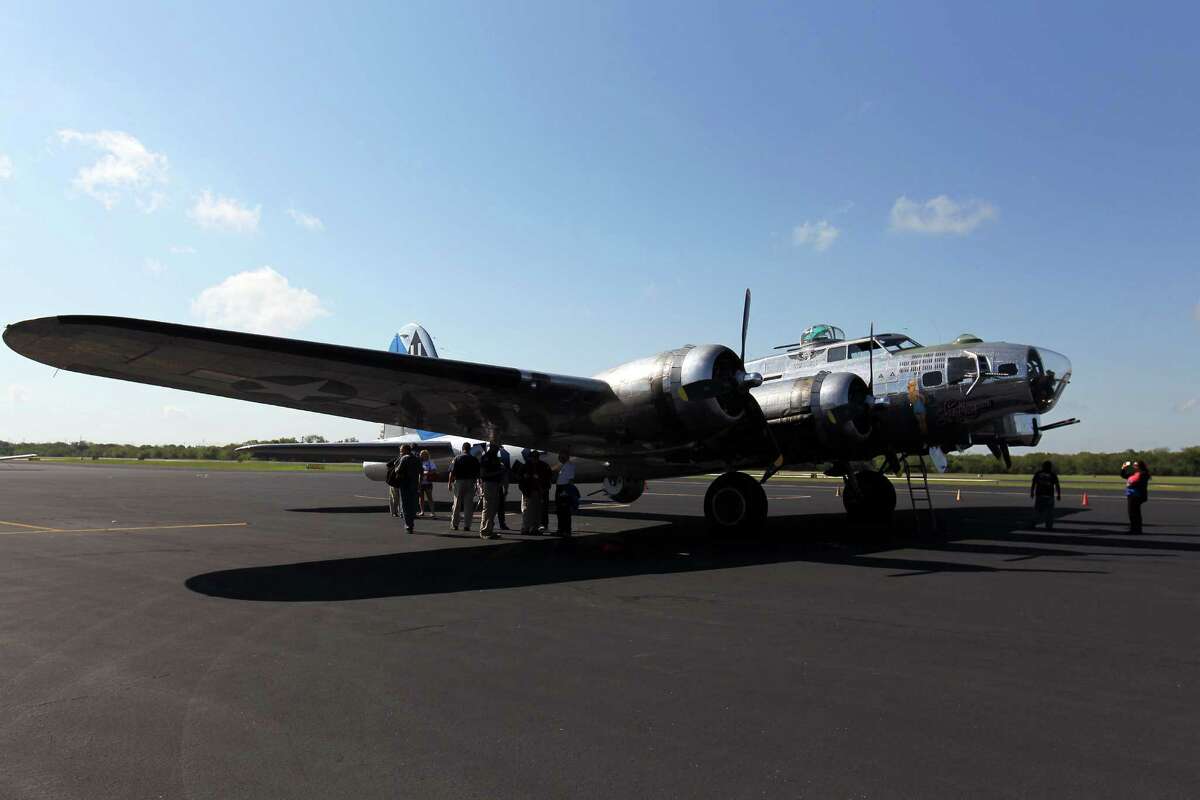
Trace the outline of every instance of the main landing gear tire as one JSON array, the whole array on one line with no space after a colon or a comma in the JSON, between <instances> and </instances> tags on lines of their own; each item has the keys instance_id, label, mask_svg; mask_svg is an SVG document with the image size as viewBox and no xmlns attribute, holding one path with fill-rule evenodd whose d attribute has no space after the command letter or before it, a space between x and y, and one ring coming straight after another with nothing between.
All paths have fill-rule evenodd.
<instances>
[{"instance_id":1,"label":"main landing gear tire","mask_svg":"<svg viewBox=\"0 0 1200 800\"><path fill-rule=\"evenodd\" d=\"M874 471L864 470L855 473L855 481L847 480L843 494L843 505L850 518L855 521L883 523L889 521L896 505L896 492L890 480L882 474Z\"/></svg>"},{"instance_id":2,"label":"main landing gear tire","mask_svg":"<svg viewBox=\"0 0 1200 800\"><path fill-rule=\"evenodd\" d=\"M645 490L646 482L642 480L618 477L607 477L602 483L602 489L609 498L618 503L631 503L639 499Z\"/></svg>"},{"instance_id":3,"label":"main landing gear tire","mask_svg":"<svg viewBox=\"0 0 1200 800\"><path fill-rule=\"evenodd\" d=\"M741 533L761 528L767 516L767 499L763 487L752 476L739 472L728 472L715 479L707 490L704 501L704 512L710 528L718 532Z\"/></svg>"}]
</instances>

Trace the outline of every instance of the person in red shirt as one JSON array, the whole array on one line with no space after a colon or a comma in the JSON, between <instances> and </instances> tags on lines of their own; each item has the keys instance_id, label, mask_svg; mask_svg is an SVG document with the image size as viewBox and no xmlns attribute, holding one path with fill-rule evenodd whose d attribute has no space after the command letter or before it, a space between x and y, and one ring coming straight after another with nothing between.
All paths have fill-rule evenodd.
<instances>
[{"instance_id":1,"label":"person in red shirt","mask_svg":"<svg viewBox=\"0 0 1200 800\"><path fill-rule=\"evenodd\" d=\"M1138 535L1142 533L1142 514L1141 507L1148 499L1148 485L1151 479L1150 472L1144 461L1132 461L1123 465L1121 475L1126 478L1126 489L1127 507L1130 523L1130 534Z\"/></svg>"}]
</instances>

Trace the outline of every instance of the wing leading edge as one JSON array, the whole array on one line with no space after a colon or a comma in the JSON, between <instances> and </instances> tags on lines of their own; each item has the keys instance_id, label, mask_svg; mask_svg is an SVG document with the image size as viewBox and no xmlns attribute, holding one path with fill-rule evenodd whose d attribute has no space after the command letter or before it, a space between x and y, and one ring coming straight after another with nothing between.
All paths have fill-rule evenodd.
<instances>
[{"instance_id":1,"label":"wing leading edge","mask_svg":"<svg viewBox=\"0 0 1200 800\"><path fill-rule=\"evenodd\" d=\"M57 316L9 324L2 337L11 349L36 361L70 371L380 423L427 429L482 439L495 438L555 450L578 446L603 448L605 431L594 421L597 410L619 401L605 381L444 359L414 358L388 352L130 318L95 316Z\"/></svg>"}]
</instances>

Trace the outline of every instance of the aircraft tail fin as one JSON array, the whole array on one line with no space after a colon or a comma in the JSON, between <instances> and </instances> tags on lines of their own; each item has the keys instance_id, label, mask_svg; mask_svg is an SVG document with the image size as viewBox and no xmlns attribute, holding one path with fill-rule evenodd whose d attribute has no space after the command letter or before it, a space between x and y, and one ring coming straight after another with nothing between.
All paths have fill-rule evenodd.
<instances>
[{"instance_id":1,"label":"aircraft tail fin","mask_svg":"<svg viewBox=\"0 0 1200 800\"><path fill-rule=\"evenodd\" d=\"M399 330L393 337L388 348L388 352L416 357L439 358L431 336L422 326L416 323L409 323ZM386 438L415 433L423 440L437 436L434 432L419 430L397 426L383 425L380 434L380 438Z\"/></svg>"}]
</instances>

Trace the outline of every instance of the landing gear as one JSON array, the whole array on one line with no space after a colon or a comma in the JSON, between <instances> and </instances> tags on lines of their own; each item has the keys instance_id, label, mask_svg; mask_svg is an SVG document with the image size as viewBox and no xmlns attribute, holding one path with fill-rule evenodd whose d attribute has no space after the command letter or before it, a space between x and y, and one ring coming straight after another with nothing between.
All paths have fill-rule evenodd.
<instances>
[{"instance_id":1,"label":"landing gear","mask_svg":"<svg viewBox=\"0 0 1200 800\"><path fill-rule=\"evenodd\" d=\"M844 508L852 520L868 522L888 522L896 505L896 493L891 481L881 473L869 470L861 470L847 476L843 499Z\"/></svg>"},{"instance_id":2,"label":"landing gear","mask_svg":"<svg viewBox=\"0 0 1200 800\"><path fill-rule=\"evenodd\" d=\"M638 499L645 490L645 480L619 477L607 477L602 483L602 489L609 498L620 503L631 503Z\"/></svg>"},{"instance_id":3,"label":"landing gear","mask_svg":"<svg viewBox=\"0 0 1200 800\"><path fill-rule=\"evenodd\" d=\"M704 503L705 516L711 528L721 532L745 532L759 528L765 520L767 512L767 498L761 485L749 475L741 472L727 472L715 479L706 492Z\"/></svg>"}]
</instances>

